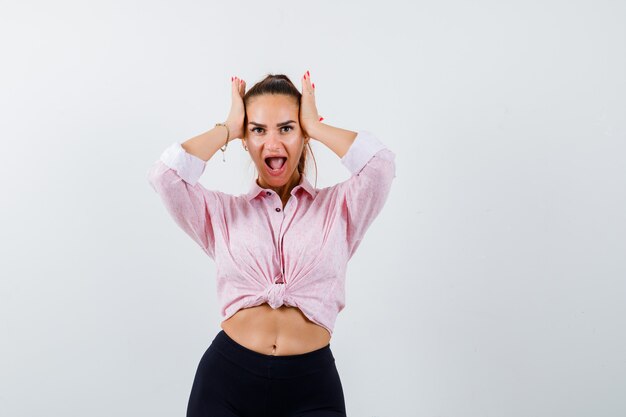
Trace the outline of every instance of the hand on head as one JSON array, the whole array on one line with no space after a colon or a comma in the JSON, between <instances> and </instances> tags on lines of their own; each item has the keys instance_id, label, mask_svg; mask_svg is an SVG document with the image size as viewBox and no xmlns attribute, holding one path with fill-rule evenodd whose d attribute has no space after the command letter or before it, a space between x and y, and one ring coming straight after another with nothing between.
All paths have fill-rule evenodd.
<instances>
[{"instance_id":1,"label":"hand on head","mask_svg":"<svg viewBox=\"0 0 626 417\"><path fill-rule=\"evenodd\" d=\"M236 77L231 77L231 109L226 121L230 133L229 140L243 138L245 126L243 126L245 115L245 106L243 101L246 91L246 84L244 80ZM307 137L310 137L309 132L316 122L320 122L324 118L319 116L316 106L315 99L315 85L311 81L308 70L303 76L301 80L302 86L302 93L300 103L299 118L301 128Z\"/></svg>"},{"instance_id":2,"label":"hand on head","mask_svg":"<svg viewBox=\"0 0 626 417\"><path fill-rule=\"evenodd\" d=\"M324 119L319 116L316 106L315 99L315 85L311 81L309 72L307 71L303 76L301 80L302 86L302 95L300 105L300 124L307 137L310 137L308 133L315 124Z\"/></svg>"},{"instance_id":3,"label":"hand on head","mask_svg":"<svg viewBox=\"0 0 626 417\"><path fill-rule=\"evenodd\" d=\"M244 134L244 126L243 126L245 114L245 108L243 100L245 93L246 84L244 80L237 77L231 77L231 96L232 96L230 112L225 123L228 127L230 132L229 141L237 138L241 139Z\"/></svg>"}]
</instances>

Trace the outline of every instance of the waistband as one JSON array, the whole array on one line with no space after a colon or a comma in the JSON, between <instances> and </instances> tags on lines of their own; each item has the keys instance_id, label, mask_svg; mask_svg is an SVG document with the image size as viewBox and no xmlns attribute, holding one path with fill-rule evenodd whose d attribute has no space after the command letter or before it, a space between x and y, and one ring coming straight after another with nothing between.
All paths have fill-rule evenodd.
<instances>
[{"instance_id":1,"label":"waistband","mask_svg":"<svg viewBox=\"0 0 626 417\"><path fill-rule=\"evenodd\" d=\"M265 378L278 378L283 379L301 376L317 372L335 363L335 359L330 348L330 343L326 346L313 351L301 354L289 355L267 355L250 349L238 343L227 335L225 331L221 330L215 337L210 347L215 349L230 361L252 373Z\"/></svg>"}]
</instances>

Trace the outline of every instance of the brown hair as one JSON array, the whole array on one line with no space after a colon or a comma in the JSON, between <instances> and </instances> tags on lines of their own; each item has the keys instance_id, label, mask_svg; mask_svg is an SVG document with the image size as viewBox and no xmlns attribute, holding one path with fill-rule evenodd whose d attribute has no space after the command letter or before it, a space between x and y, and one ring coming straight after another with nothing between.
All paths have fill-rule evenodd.
<instances>
[{"instance_id":1,"label":"brown hair","mask_svg":"<svg viewBox=\"0 0 626 417\"><path fill-rule=\"evenodd\" d=\"M294 98L299 108L302 94L285 74L267 74L265 78L257 83L245 93L243 98L244 108L253 97L268 94L279 94L288 96ZM310 150L316 169L315 185L317 182L317 167L309 141L303 150L298 164L297 169L300 175L304 175L308 166L307 159ZM244 129L247 135L247 127L248 121L246 112L244 119ZM309 149L307 152L307 145Z\"/></svg>"}]
</instances>

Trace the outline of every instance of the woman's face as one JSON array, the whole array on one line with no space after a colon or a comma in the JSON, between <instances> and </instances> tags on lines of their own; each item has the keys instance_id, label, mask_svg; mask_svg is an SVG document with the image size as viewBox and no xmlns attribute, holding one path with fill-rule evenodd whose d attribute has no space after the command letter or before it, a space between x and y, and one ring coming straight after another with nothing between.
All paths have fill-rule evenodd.
<instances>
[{"instance_id":1,"label":"woman's face","mask_svg":"<svg viewBox=\"0 0 626 417\"><path fill-rule=\"evenodd\" d=\"M245 129L244 142L259 174L258 182L261 187L266 188L278 189L288 184L298 185L300 175L297 168L305 143L304 135L299 125L299 105L294 98L284 95L265 94L251 99L246 106L247 122ZM276 169L272 169L268 165L272 163L269 156L280 156L285 164L274 162Z\"/></svg>"}]
</instances>

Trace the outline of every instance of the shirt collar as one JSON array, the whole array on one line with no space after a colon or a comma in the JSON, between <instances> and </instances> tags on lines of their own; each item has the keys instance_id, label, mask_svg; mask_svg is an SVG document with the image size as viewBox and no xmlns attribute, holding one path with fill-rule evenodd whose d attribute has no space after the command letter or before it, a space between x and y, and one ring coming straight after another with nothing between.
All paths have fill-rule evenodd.
<instances>
[{"instance_id":1,"label":"shirt collar","mask_svg":"<svg viewBox=\"0 0 626 417\"><path fill-rule=\"evenodd\" d=\"M316 190L310 183L305 175L301 174L301 178L300 183L293 188L290 195L295 195L300 188L304 189L313 199L316 194ZM274 190L263 188L259 186L256 180L253 180L249 191L246 195L248 200L249 201L257 197L260 193Z\"/></svg>"}]
</instances>

